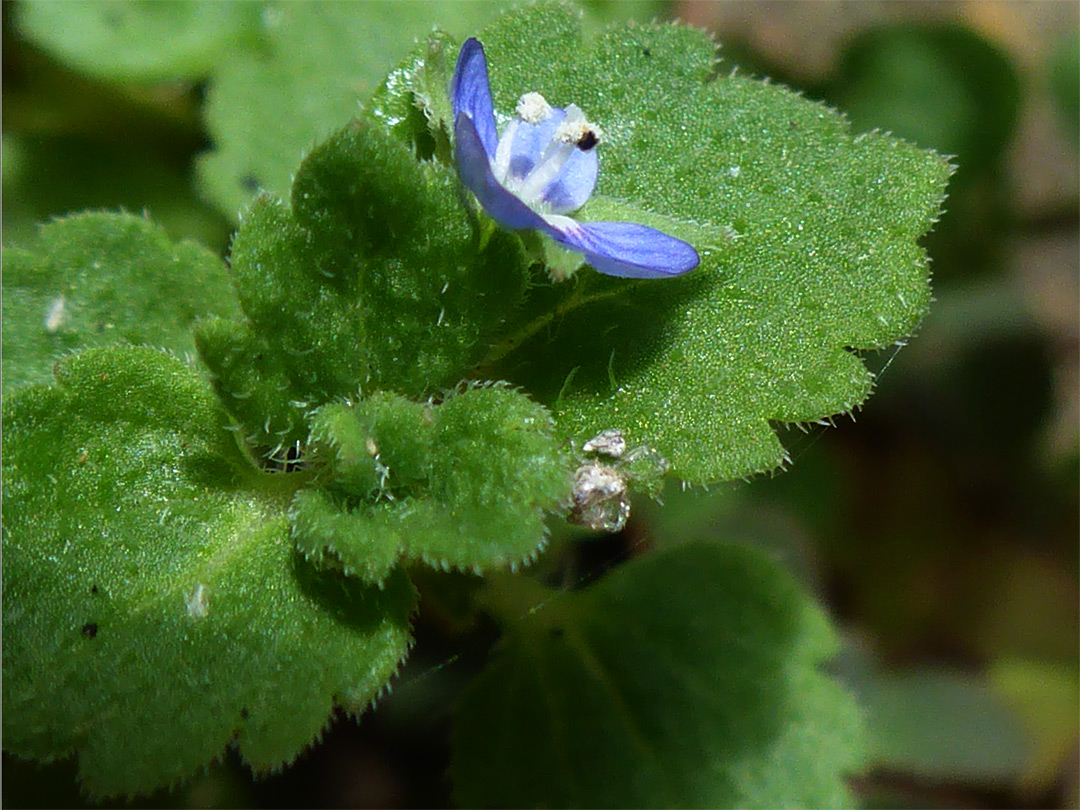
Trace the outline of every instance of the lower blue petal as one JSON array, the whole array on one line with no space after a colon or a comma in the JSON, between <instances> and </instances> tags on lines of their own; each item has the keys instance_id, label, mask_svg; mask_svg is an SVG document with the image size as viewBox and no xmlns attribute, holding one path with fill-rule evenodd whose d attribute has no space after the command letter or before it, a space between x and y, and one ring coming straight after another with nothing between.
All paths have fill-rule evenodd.
<instances>
[{"instance_id":1,"label":"lower blue petal","mask_svg":"<svg viewBox=\"0 0 1080 810\"><path fill-rule=\"evenodd\" d=\"M461 179L477 198L487 213L505 227L512 229L543 229L547 226L542 217L531 209L517 197L499 184L492 171L489 158L473 121L467 114L461 113L455 119L455 157Z\"/></svg>"},{"instance_id":2,"label":"lower blue petal","mask_svg":"<svg viewBox=\"0 0 1080 810\"><path fill-rule=\"evenodd\" d=\"M588 263L598 271L607 275L629 278L662 278L680 275L697 267L700 261L698 253L689 243L643 225L624 222L596 222L580 223L565 217L548 217L542 229L558 242L572 250L583 253Z\"/></svg>"},{"instance_id":3,"label":"lower blue petal","mask_svg":"<svg viewBox=\"0 0 1080 810\"><path fill-rule=\"evenodd\" d=\"M575 148L555 180L541 192L540 197L551 212L558 214L568 214L583 206L592 194L597 182L599 170L598 158L595 150L584 151Z\"/></svg>"}]
</instances>

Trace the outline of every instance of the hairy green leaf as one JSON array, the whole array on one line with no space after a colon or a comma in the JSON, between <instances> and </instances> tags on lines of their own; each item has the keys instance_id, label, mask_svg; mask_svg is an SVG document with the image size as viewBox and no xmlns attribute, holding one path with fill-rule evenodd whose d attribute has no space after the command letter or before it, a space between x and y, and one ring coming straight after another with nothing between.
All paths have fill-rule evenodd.
<instances>
[{"instance_id":1,"label":"hairy green leaf","mask_svg":"<svg viewBox=\"0 0 1080 810\"><path fill-rule=\"evenodd\" d=\"M51 222L41 228L38 238L29 247L4 249L3 343L5 391L29 382L49 382L52 365L59 354L77 349L122 343L151 345L182 354L193 353L192 324L202 315L232 316L239 311L222 260L192 241L173 242L160 227L139 216L111 213L87 213Z\"/></svg>"},{"instance_id":2,"label":"hairy green leaf","mask_svg":"<svg viewBox=\"0 0 1080 810\"><path fill-rule=\"evenodd\" d=\"M468 689L457 716L452 771L459 803L468 806L774 807L781 806L850 806L842 778L859 764L862 746L861 722L851 697L817 670L822 659L833 652L836 643L825 620L783 571L760 552L732 545L694 542L638 558L583 592L524 592L497 586L489 597L507 633L498 656Z\"/></svg>"},{"instance_id":3,"label":"hairy green leaf","mask_svg":"<svg viewBox=\"0 0 1080 810\"><path fill-rule=\"evenodd\" d=\"M495 331L522 298L528 278L525 257L517 237L497 232L481 245L479 229L461 205L456 177L440 164L418 163L407 149L370 125L353 125L312 151L294 181L291 207L264 197L250 210L235 241L232 256L233 274L247 326L209 325L198 332L199 350L215 375L219 393L257 445L274 447L304 440L307 431L299 414L332 400L384 388L418 400L462 380L488 349Z\"/></svg>"},{"instance_id":4,"label":"hairy green leaf","mask_svg":"<svg viewBox=\"0 0 1080 810\"><path fill-rule=\"evenodd\" d=\"M257 772L282 766L322 732L336 704L354 712L364 708L395 671L408 646L414 591L403 574L388 578L382 591L316 572L295 552L284 513L295 484L292 477L259 473L242 454L209 387L182 361L149 349L91 349L57 364L57 387L30 386L5 399L3 443L4 746L16 754L46 760L77 753L83 786L94 795L141 794L191 776L233 744Z\"/></svg>"},{"instance_id":5,"label":"hairy green leaf","mask_svg":"<svg viewBox=\"0 0 1080 810\"><path fill-rule=\"evenodd\" d=\"M546 409L513 390L492 385L453 394L440 404L414 403L396 395L381 393L351 406L328 404L315 415L312 433L313 459L326 461L329 490L304 490L295 498L291 523L299 548L308 556L337 565L369 582L381 582L400 559L478 572L533 559L546 538L544 513L557 507L570 489L568 466L553 435L553 425Z\"/></svg>"},{"instance_id":6,"label":"hairy green leaf","mask_svg":"<svg viewBox=\"0 0 1080 810\"><path fill-rule=\"evenodd\" d=\"M517 382L553 408L560 430L580 443L604 429L621 429L630 444L649 445L671 461L674 474L695 484L730 479L773 468L788 459L769 422L805 422L853 410L870 394L874 379L854 351L896 344L915 330L930 300L926 254L917 243L938 215L951 166L941 157L881 134L852 136L843 117L782 87L734 75L717 76L716 46L704 33L678 25L641 25L612 28L592 43L584 43L575 13L560 5L537 4L506 14L479 35L487 51L496 111L507 116L523 92L538 91L554 105L578 104L602 130L600 184L579 218L626 220L650 225L692 242L703 256L700 268L678 279L629 281L582 271L571 282L532 290L528 303L480 365L479 375ZM412 93L435 133L452 131L445 102L425 102L436 82L415 59L373 105L375 115ZM431 70L443 76L452 60L440 54ZM394 135L417 138L400 119Z\"/></svg>"}]
</instances>

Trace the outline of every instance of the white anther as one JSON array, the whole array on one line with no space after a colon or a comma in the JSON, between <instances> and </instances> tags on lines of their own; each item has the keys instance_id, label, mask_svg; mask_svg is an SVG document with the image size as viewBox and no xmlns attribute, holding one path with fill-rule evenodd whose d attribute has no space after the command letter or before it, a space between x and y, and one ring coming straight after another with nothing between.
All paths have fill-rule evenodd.
<instances>
[{"instance_id":1,"label":"white anther","mask_svg":"<svg viewBox=\"0 0 1080 810\"><path fill-rule=\"evenodd\" d=\"M527 123L535 125L549 118L552 114L552 107L541 94L534 92L529 92L520 97L517 103L516 110L517 116Z\"/></svg>"},{"instance_id":2,"label":"white anther","mask_svg":"<svg viewBox=\"0 0 1080 810\"><path fill-rule=\"evenodd\" d=\"M587 148L591 148L602 139L602 132L599 127L588 122L582 110L574 104L569 104L566 109L566 115L563 121L557 128L553 138L561 143L577 145L586 142L590 144Z\"/></svg>"}]
</instances>

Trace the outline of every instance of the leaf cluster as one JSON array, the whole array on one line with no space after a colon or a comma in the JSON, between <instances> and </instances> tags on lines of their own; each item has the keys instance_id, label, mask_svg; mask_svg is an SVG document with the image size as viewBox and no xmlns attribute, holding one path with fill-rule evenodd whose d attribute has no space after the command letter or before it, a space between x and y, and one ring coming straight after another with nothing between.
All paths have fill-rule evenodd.
<instances>
[{"instance_id":1,"label":"leaf cluster","mask_svg":"<svg viewBox=\"0 0 1080 810\"><path fill-rule=\"evenodd\" d=\"M181 780L234 744L257 771L288 763L326 724L335 705L356 713L387 684L409 646L415 593L403 566L416 563L488 574L534 559L552 523L574 500L585 440L619 430L632 450L610 466L619 481L655 495L667 471L696 484L772 470L786 459L771 423L819 419L857 407L874 379L854 352L905 339L929 301L926 255L916 241L931 226L950 166L937 156L879 134L852 137L842 116L779 87L720 75L705 34L677 25L616 26L586 43L576 11L556 3L522 6L482 31L498 111L538 90L555 104L579 103L607 132L597 194L580 214L651 224L698 246L702 267L684 278L646 283L602 277L585 267L566 284L552 281L552 254L536 236L497 230L459 183L451 161L448 81L456 43L443 33L418 43L355 119L310 149L293 178L289 200L261 194L244 214L227 266L193 245L170 243L155 226L128 215L88 214L47 225L36 246L5 253L4 355L13 355L18 387L4 402L4 745L28 757L50 759L77 751L86 788L96 795L136 794ZM458 791L467 802L765 805L842 802L841 775L858 761L857 722L850 700L816 670L831 648L829 631L786 576L761 555L705 542L638 561L532 621L519 622L532 605L555 600L537 585L491 577L485 604L507 627L504 652L472 689L459 716ZM296 68L272 33L309 24L332 30L350 7L266 6L260 20L267 49L214 69L277 82ZM169 60L203 70L210 51L198 37L172 42ZM504 717L528 717L532 747ZM277 156L273 173L290 172L294 161ZM200 29L203 9L177 22ZM196 347L199 370L177 357Z\"/></svg>"}]
</instances>

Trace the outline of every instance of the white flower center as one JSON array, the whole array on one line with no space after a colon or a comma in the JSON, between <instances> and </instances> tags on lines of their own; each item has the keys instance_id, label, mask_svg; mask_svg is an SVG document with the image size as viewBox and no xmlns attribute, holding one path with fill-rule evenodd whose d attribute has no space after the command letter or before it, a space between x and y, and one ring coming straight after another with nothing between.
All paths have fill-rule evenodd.
<instances>
[{"instance_id":1,"label":"white flower center","mask_svg":"<svg viewBox=\"0 0 1080 810\"><path fill-rule=\"evenodd\" d=\"M511 173L511 162L515 139L521 125L537 126L550 118L555 111L540 93L531 92L521 96L516 105L516 116L500 137L492 165L492 170L498 182L529 206L535 208L542 207L541 194L559 175L576 148L586 152L595 147L602 137L601 129L587 121L581 109L572 103L566 107L564 119L555 130L549 142L544 146L538 159L524 177Z\"/></svg>"}]
</instances>

